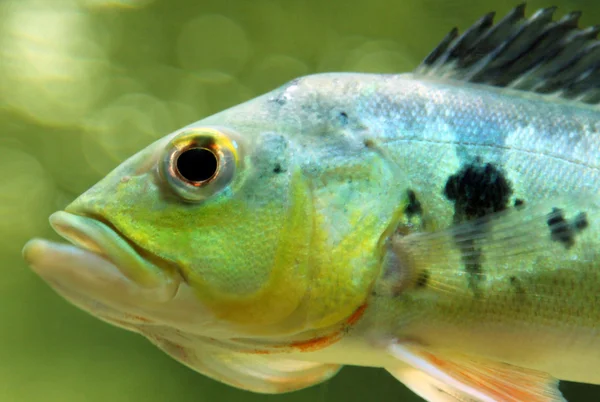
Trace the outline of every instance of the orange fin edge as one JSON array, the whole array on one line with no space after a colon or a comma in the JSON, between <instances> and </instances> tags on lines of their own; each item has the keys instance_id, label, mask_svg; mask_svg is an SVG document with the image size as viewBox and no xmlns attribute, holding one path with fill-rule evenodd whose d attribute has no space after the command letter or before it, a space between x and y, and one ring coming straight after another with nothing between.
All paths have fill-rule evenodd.
<instances>
[{"instance_id":1,"label":"orange fin edge","mask_svg":"<svg viewBox=\"0 0 600 402\"><path fill-rule=\"evenodd\" d=\"M500 362L459 355L446 355L436 354L418 346L395 343L389 347L389 353L401 363L396 367L387 367L389 372L418 394L433 402L440 402L461 400L483 402L516 402L520 401L533 402L566 402L558 388L558 380L543 372L523 368Z\"/></svg>"}]
</instances>

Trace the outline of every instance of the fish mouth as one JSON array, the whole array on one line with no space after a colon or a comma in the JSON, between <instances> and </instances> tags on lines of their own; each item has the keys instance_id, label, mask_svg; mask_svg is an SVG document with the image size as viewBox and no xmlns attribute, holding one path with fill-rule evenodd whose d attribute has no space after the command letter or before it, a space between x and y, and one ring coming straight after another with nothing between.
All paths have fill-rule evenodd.
<instances>
[{"instance_id":1,"label":"fish mouth","mask_svg":"<svg viewBox=\"0 0 600 402\"><path fill-rule=\"evenodd\" d=\"M58 243L40 239L32 239L24 247L23 256L35 272L61 293L60 288L74 290L78 293L87 295L104 302L130 303L135 300L144 299L155 302L163 302L171 300L176 294L182 279L177 270L129 241L115 228L104 220L93 217L79 215L63 211L59 211L50 216L49 221L54 230L71 244Z\"/></svg>"}]
</instances>

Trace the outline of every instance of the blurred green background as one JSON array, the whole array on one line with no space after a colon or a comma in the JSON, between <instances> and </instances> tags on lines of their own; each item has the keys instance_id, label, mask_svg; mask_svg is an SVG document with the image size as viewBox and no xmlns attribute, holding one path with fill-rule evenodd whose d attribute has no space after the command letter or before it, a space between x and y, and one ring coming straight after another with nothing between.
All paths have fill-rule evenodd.
<instances>
[{"instance_id":1,"label":"blurred green background","mask_svg":"<svg viewBox=\"0 0 600 402\"><path fill-rule=\"evenodd\" d=\"M328 71L398 72L411 70L454 25L463 29L487 11L508 12L518 1L419 0L0 0L0 273L0 401L146 401L248 401L408 401L417 399L383 370L346 367L333 381L307 390L281 396L256 395L221 385L179 365L139 336L104 324L63 301L27 268L19 255L22 245L32 236L56 237L50 230L46 219L51 212L61 208L132 153L181 126L272 89L299 75ZM575 9L584 10L583 24L600 23L600 2L579 0L529 1L528 11L553 4L560 6L559 14ZM600 387L564 383L562 388L571 401L600 401Z\"/></svg>"}]
</instances>

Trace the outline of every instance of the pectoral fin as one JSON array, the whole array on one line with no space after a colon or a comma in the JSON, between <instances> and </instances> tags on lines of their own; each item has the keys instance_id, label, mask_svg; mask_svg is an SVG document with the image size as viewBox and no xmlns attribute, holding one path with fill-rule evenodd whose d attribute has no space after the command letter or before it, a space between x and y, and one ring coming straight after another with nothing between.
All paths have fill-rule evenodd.
<instances>
[{"instance_id":1,"label":"pectoral fin","mask_svg":"<svg viewBox=\"0 0 600 402\"><path fill-rule=\"evenodd\" d=\"M455 388L431 376L427 373L407 365L400 364L392 368L387 369L394 377L400 381L415 393L429 402L441 402L474 401L474 399L466 394L456 390Z\"/></svg>"},{"instance_id":2,"label":"pectoral fin","mask_svg":"<svg viewBox=\"0 0 600 402\"><path fill-rule=\"evenodd\" d=\"M566 401L558 389L558 381L545 373L518 367L503 363L480 359L475 359L461 355L444 356L431 353L420 347L393 343L388 352L399 360L399 365L395 367L388 367L388 371L416 393L431 402L461 401L486 402L553 402Z\"/></svg>"},{"instance_id":3,"label":"pectoral fin","mask_svg":"<svg viewBox=\"0 0 600 402\"><path fill-rule=\"evenodd\" d=\"M446 294L454 297L467 291L481 298L496 294L522 294L521 280L526 282L532 279L531 266L560 267L572 273L595 272L600 253L595 245L598 223L600 219L598 200L573 199L551 199L510 208L506 210L467 220L433 232L395 233L390 238L384 267L385 271L384 279L378 285L377 293L396 295L408 289L424 290L428 289L437 291L439 296ZM537 275L536 280L549 280L543 275Z\"/></svg>"},{"instance_id":4,"label":"pectoral fin","mask_svg":"<svg viewBox=\"0 0 600 402\"><path fill-rule=\"evenodd\" d=\"M150 341L172 357L194 370L211 378L234 387L254 392L273 394L289 392L312 386L327 380L333 376L341 369L340 365L327 364L281 358L277 355L249 354L227 350L227 349L196 341L192 344L183 346L185 342L175 343L164 338L155 337L146 335Z\"/></svg>"}]
</instances>

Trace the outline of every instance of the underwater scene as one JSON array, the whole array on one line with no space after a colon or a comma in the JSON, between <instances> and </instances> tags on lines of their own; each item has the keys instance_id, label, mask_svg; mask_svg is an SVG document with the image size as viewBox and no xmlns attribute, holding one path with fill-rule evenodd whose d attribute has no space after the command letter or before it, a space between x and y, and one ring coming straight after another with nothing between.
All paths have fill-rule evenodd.
<instances>
[{"instance_id":1,"label":"underwater scene","mask_svg":"<svg viewBox=\"0 0 600 402\"><path fill-rule=\"evenodd\" d=\"M443 373L430 383L408 367L452 370L454 362L391 343L381 368L369 367L369 352L340 346L332 354L340 365L305 363L303 353L327 349L369 313L362 294L394 295L426 288L444 292L455 288L480 298L481 252L438 239L469 233L468 220L512 208L493 233L502 236L503 227L527 244L513 253L541 253L540 261L552 260L551 247L521 229L511 210L531 211L532 226L549 227L553 247L573 253L584 249L580 263L598 267L593 252L584 252L595 231L593 210L565 215L559 209L539 212L521 192L535 191L557 178L550 173L520 187L490 163L456 169L432 199L411 187L395 194L386 187L404 171L380 162L392 152L370 137L360 138L362 156L355 158L335 153L353 149L326 139L296 140L315 158L294 164L303 157L285 149L276 135L257 141L244 140L242 127L261 132L288 126L291 138L313 126L301 116L328 116L322 130L356 130L366 121L385 132L388 123L379 120L387 98L372 106L365 97L378 95L378 83L369 78L331 86L332 98L341 103L355 95L335 92L340 88L359 88L364 108L329 111L329 99L304 104L296 115L283 113L304 89L296 78L319 73L410 73L457 27L461 34L488 12L496 11L496 23L521 4L515 0L0 0L0 358L0 402L130 402L213 402L364 402L421 401L417 394L432 401L472 400L491 401L560 401L553 377L525 371L522 377L491 365L490 387L480 391L469 376L480 368L457 369L466 386L445 391ZM375 233L389 233L383 217L397 218L401 203L404 222L393 230L408 237L421 227L433 232L456 224L460 228L431 240L433 246L447 247L448 254L429 256L432 268L409 275L391 270L386 278L399 282L372 288L362 247L379 246ZM180 268L193 260L191 248L202 247L202 264L228 266L245 263L258 267L270 258L283 265L304 263L267 243L280 241L287 250L301 250L304 235L314 241L325 233L305 233L304 224L319 205L335 223L327 236L344 238L348 243L322 255L340 263L313 262L325 267L305 285L305 276L275 272L278 282L267 288L259 268L247 273L224 269L203 275ZM563 368L573 377L599 382L600 363L597 331L589 345L568 329L572 322L596 325L599 275L591 273L567 289L535 288L578 301L571 309L540 298L535 305L547 305L565 340L581 353L584 368ZM571 162L585 166L587 173L563 170L571 182L597 192L600 152L599 125L592 134L557 142L556 149L574 146ZM120 261L133 268L115 281L109 275L70 290L27 264L69 267L61 260L71 255L110 275ZM167 312L148 302L161 323L186 323L171 332L168 324L143 336L124 329L145 323L149 318L114 306L130 306L135 297L164 297L176 277L190 294ZM600 2L589 0L537 0L526 2L527 19L539 9L556 5L555 21L572 11L581 11L580 29L600 24ZM200 338L210 345L190 357L175 340L189 341L184 329L195 312L215 314L198 325L210 325L215 316L227 318ZM573 99L581 95L582 111L567 109L572 119L598 118L598 81L581 74L583 85L569 87ZM569 402L600 401L599 385L561 381L558 389ZM335 181L346 173L353 186L314 191L316 202L306 195L310 174ZM204 200L208 201L202 236L170 243L181 232L192 233L195 222L185 217ZM488 278L503 275L503 283L519 297L530 289L523 270L515 275L488 271ZM293 350L292 360L273 367L268 360L278 333ZM550 341L531 346L560 373L563 352ZM320 330L308 331L308 338L294 337L307 322L285 316L292 299ZM264 337L250 359L223 351L236 350L250 337ZM254 288L266 288L263 306L248 306L237 299ZM227 109L198 128L145 148L174 131ZM465 265L465 270L446 282L436 276L450 260ZM488 261L500 260L508 245L482 242ZM546 162L536 159L523 165L509 156L504 167L523 173ZM398 258L427 248L397 239ZM383 301L375 322L394 321L393 305ZM364 265L327 281L327 269L349 270L351 256ZM382 180L379 189L360 195L360 183L370 182L372 173ZM427 151L449 141L441 134L429 148L398 151L394 156ZM117 303L101 304L95 297L99 282ZM493 186L479 194L471 183L493 176ZM351 213L328 210L343 194ZM131 281L159 286L146 293L128 287ZM27 243L33 237L76 245L68 250L47 242ZM260 185L263 161L276 179ZM334 77L309 82L326 93ZM254 180L259 183L241 199L232 195ZM432 211L452 212L439 221L428 221L429 205ZM482 329L472 346L494 344ZM434 89L462 100L462 83L455 89ZM433 342L454 337L423 328ZM550 109L536 121L544 122L563 109ZM445 55L442 45L429 61L432 66ZM487 77L480 81L501 88L501 79ZM574 318L554 311L581 311L581 321ZM450 112L445 129L464 116ZM290 212L278 202L282 197L297 206ZM575 194L579 187L565 183L565 194ZM597 68L600 55L580 68ZM494 106L481 101L481 109L496 113ZM536 112L525 97L521 109ZM189 301L201 291L202 306ZM331 169L316 166L330 157ZM377 115L357 121L358 112ZM560 131L563 119L547 125ZM347 229L358 220L361 232ZM471 56L483 60L488 54L473 52ZM545 58L531 51L543 68ZM512 385L508 395L496 389ZM228 109L256 98L241 109ZM504 125L489 118L488 127ZM200 157L205 158L201 169L194 167ZM409 128L429 126L419 120ZM141 172L151 178L138 184ZM410 89L423 95L426 86ZM476 307L469 319L478 322ZM132 156L115 174L106 176ZM311 297L297 296L308 288ZM440 170L448 165L440 155ZM107 223L103 213L117 218ZM526 331L521 339L536 339ZM567 86L555 79L547 84ZM42 254L57 258L49 263ZM396 367L393 358L405 359Z\"/></svg>"}]
</instances>

